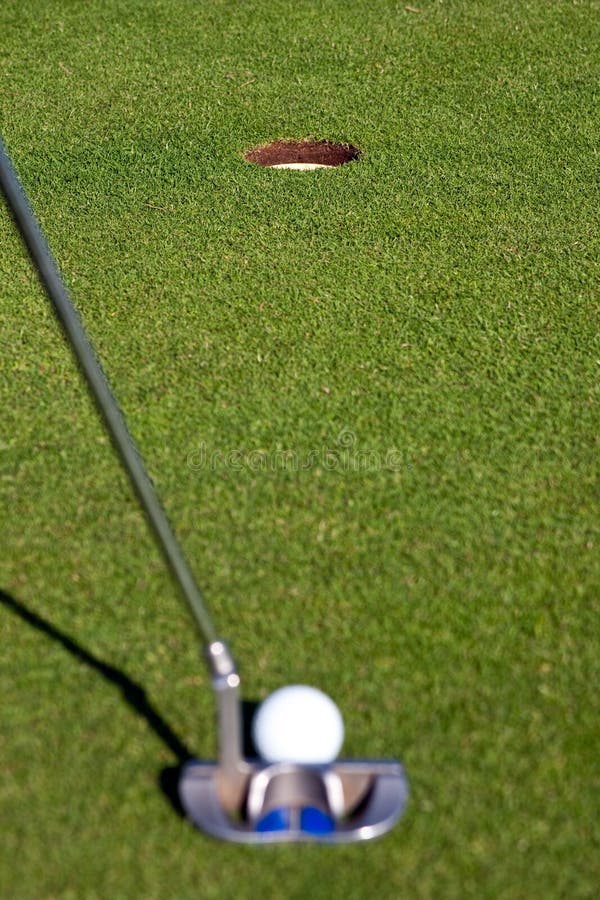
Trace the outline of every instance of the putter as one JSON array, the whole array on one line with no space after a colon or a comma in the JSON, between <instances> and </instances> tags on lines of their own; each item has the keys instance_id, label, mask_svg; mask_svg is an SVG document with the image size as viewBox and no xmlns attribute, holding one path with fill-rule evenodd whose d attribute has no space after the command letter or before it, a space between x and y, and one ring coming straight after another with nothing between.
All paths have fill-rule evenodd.
<instances>
[{"instance_id":1,"label":"putter","mask_svg":"<svg viewBox=\"0 0 600 900\"><path fill-rule=\"evenodd\" d=\"M392 827L404 811L409 789L401 763L393 760L340 760L324 765L301 765L293 763L271 763L243 757L240 677L227 645L218 637L202 595L174 533L77 312L0 137L0 185L35 268L82 371L92 395L173 576L187 602L202 639L218 710L218 762L189 761L182 767L178 787L181 803L189 820L201 830L223 840L251 844L310 841L337 844L367 840L381 835Z\"/></svg>"}]
</instances>

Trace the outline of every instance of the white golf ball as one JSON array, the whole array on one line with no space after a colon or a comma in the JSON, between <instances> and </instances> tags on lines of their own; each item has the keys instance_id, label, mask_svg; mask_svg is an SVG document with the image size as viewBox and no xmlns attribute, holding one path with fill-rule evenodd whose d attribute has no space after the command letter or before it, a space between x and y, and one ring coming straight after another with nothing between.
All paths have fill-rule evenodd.
<instances>
[{"instance_id":1,"label":"white golf ball","mask_svg":"<svg viewBox=\"0 0 600 900\"><path fill-rule=\"evenodd\" d=\"M334 760L340 751L344 736L344 727L341 714L335 703L325 694L316 688L303 685L294 685L281 688L272 694L260 705L253 719L252 732L254 743L261 757L268 762L289 762L301 764L325 764Z\"/></svg>"}]
</instances>

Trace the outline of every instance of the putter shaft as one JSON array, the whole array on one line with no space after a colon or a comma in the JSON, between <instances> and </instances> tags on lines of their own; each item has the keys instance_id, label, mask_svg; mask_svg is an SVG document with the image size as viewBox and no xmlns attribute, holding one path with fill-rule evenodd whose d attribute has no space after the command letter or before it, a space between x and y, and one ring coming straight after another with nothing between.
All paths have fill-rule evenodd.
<instances>
[{"instance_id":1,"label":"putter shaft","mask_svg":"<svg viewBox=\"0 0 600 900\"><path fill-rule=\"evenodd\" d=\"M0 185L38 275L87 382L90 391L153 530L160 548L188 604L204 640L208 646L218 639L216 631L190 567L176 538L121 411L69 295L67 288L3 143L0 136Z\"/></svg>"}]
</instances>

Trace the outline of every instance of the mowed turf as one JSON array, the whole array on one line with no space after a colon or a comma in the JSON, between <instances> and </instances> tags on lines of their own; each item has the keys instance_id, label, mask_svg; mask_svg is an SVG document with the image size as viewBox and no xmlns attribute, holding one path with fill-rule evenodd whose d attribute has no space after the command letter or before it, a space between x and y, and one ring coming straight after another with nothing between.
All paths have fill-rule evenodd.
<instances>
[{"instance_id":1,"label":"mowed turf","mask_svg":"<svg viewBox=\"0 0 600 900\"><path fill-rule=\"evenodd\" d=\"M1 594L0 895L12 898L401 898L592 898L598 887L599 470L598 133L600 7L597 2L479 0L471 2L249 2L5 0L0 7L0 128L217 620L240 662L245 697L257 700L284 683L309 682L330 693L345 714L347 756L400 756L413 790L407 815L387 838L365 846L252 849L215 843L195 832L174 810L158 779L188 753L215 756L214 708L194 629L168 577L4 209L0 212ZM264 170L242 162L242 151L265 140L311 136L352 142L364 151L359 164L308 174Z\"/></svg>"}]
</instances>

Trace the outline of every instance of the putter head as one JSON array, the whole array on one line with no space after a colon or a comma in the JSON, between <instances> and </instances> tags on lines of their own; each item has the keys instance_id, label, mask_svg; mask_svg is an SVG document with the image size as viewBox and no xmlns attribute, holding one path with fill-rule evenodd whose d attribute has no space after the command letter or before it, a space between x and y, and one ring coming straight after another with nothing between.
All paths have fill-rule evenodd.
<instances>
[{"instance_id":1,"label":"putter head","mask_svg":"<svg viewBox=\"0 0 600 900\"><path fill-rule=\"evenodd\" d=\"M396 761L346 760L318 766L287 763L268 764L243 758L241 750L241 718L239 698L239 677L226 647L220 640L209 645L208 650L219 714L220 758L218 764L192 760L182 768L178 787L180 799L187 816L193 824L210 835L224 840L245 843L317 842L332 843L347 843L371 839L386 833L402 815L408 796L408 787L402 766Z\"/></svg>"},{"instance_id":2,"label":"putter head","mask_svg":"<svg viewBox=\"0 0 600 900\"><path fill-rule=\"evenodd\" d=\"M392 828L403 812L408 794L407 784L401 764L390 761L339 761L327 766L302 766L284 763L270 765L248 764L248 771L239 795L239 804L229 805L227 801L230 791L219 765L192 760L184 766L179 783L180 800L188 818L201 830L223 840L245 843L311 842L346 843L367 840L380 836Z\"/></svg>"}]
</instances>

